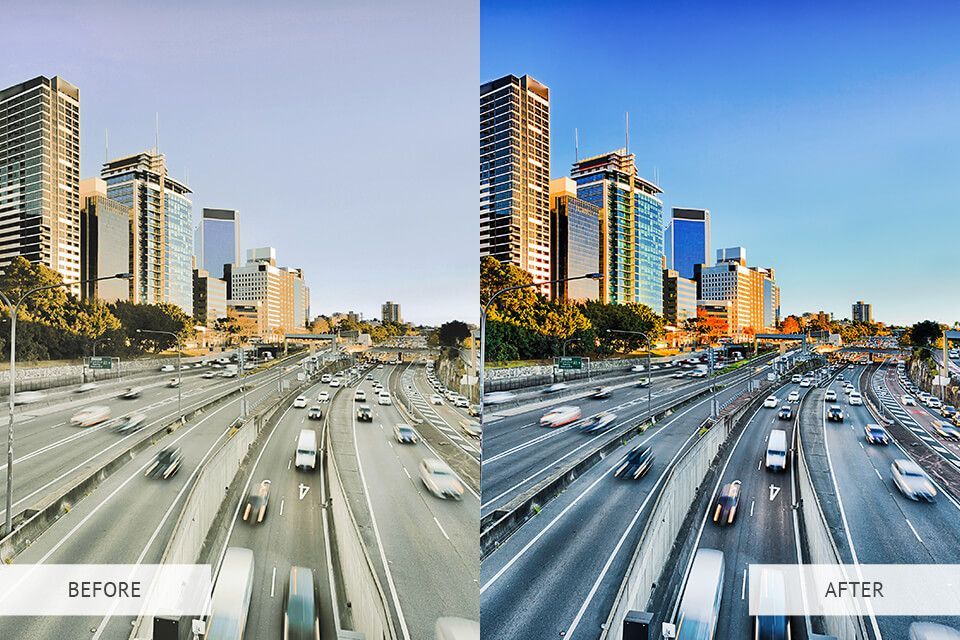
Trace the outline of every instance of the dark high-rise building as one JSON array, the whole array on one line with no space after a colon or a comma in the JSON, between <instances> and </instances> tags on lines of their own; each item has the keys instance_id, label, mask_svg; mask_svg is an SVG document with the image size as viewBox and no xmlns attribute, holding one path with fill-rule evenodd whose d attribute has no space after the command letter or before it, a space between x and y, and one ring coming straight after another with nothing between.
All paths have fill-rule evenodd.
<instances>
[{"instance_id":1,"label":"dark high-rise building","mask_svg":"<svg viewBox=\"0 0 960 640\"><path fill-rule=\"evenodd\" d=\"M530 273L536 283L551 280L549 183L550 179L550 109L548 88L529 76L508 75L480 86L480 154L480 255L494 257L502 262L512 264Z\"/></svg>"},{"instance_id":2,"label":"dark high-rise building","mask_svg":"<svg viewBox=\"0 0 960 640\"><path fill-rule=\"evenodd\" d=\"M554 279L560 280L601 271L600 260L602 237L602 209L591 203L577 198L577 184L571 178L558 178L550 182L551 214L551 269ZM555 282L551 288L551 297L561 300L579 301L600 299L602 282L594 279L585 279L566 282Z\"/></svg>"},{"instance_id":3,"label":"dark high-rise building","mask_svg":"<svg viewBox=\"0 0 960 640\"><path fill-rule=\"evenodd\" d=\"M696 317L697 311L697 284L693 279L685 278L675 270L669 269L663 269L663 316L666 323L673 326L681 326L684 320Z\"/></svg>"},{"instance_id":4,"label":"dark high-rise building","mask_svg":"<svg viewBox=\"0 0 960 640\"><path fill-rule=\"evenodd\" d=\"M79 173L80 169L80 105L78 88L58 77L49 78L40 76L0 91L0 231L0 268L19 255L36 264L42 264L60 273L74 294L80 294L78 282L81 270Z\"/></svg>"},{"instance_id":5,"label":"dark high-rise building","mask_svg":"<svg viewBox=\"0 0 960 640\"><path fill-rule=\"evenodd\" d=\"M400 304L390 301L386 301L381 308L381 321L384 323L391 323L402 324L402 320L400 308Z\"/></svg>"},{"instance_id":6,"label":"dark high-rise building","mask_svg":"<svg viewBox=\"0 0 960 640\"><path fill-rule=\"evenodd\" d=\"M200 266L211 274L218 278L224 278L224 264L240 265L239 230L239 211L231 209L225 209L203 208L198 232L197 253Z\"/></svg>"},{"instance_id":7,"label":"dark high-rise building","mask_svg":"<svg viewBox=\"0 0 960 640\"><path fill-rule=\"evenodd\" d=\"M664 232L664 253L667 259L667 266L676 271L684 278L692 279L694 275L694 265L701 264L711 267L711 231L709 210L703 209L676 208L672 208L672 217Z\"/></svg>"},{"instance_id":8,"label":"dark high-rise building","mask_svg":"<svg viewBox=\"0 0 960 640\"><path fill-rule=\"evenodd\" d=\"M227 316L227 291L226 282L218 278L213 277L204 269L198 268L193 270L193 317L196 324L207 326L212 326L217 319Z\"/></svg>"},{"instance_id":9,"label":"dark high-rise building","mask_svg":"<svg viewBox=\"0 0 960 640\"><path fill-rule=\"evenodd\" d=\"M872 305L861 300L856 302L852 305L852 319L854 322L873 323Z\"/></svg>"},{"instance_id":10,"label":"dark high-rise building","mask_svg":"<svg viewBox=\"0 0 960 640\"><path fill-rule=\"evenodd\" d=\"M81 250L80 279L86 281L109 275L128 272L130 212L130 208L107 197L106 183L97 177L80 180L81 210ZM129 286L126 280L115 279L81 284L81 296L85 299L98 299L108 302L129 300Z\"/></svg>"}]
</instances>

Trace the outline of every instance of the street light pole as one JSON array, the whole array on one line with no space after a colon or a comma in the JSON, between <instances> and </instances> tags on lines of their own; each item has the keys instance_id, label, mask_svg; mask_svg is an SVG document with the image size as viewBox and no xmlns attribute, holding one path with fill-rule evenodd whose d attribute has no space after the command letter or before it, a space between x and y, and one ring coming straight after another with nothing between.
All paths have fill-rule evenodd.
<instances>
[{"instance_id":1,"label":"street light pole","mask_svg":"<svg viewBox=\"0 0 960 640\"><path fill-rule=\"evenodd\" d=\"M647 362L646 366L647 386L647 403L648 415L652 418L652 386L651 357L652 345L648 334L643 332L631 331L624 330L608 329L607 333L618 333L638 335L642 337L645 341L647 346Z\"/></svg>"},{"instance_id":2,"label":"street light pole","mask_svg":"<svg viewBox=\"0 0 960 640\"><path fill-rule=\"evenodd\" d=\"M603 273L589 273L584 275L536 283L530 283L506 287L495 292L482 307L480 327L481 333L480 339L481 341L479 359L479 403L482 423L483 415L485 386L485 356L486 342L485 338L486 322L486 317L491 304L501 295L511 291L582 279L591 279L598 280L603 277Z\"/></svg>"},{"instance_id":3,"label":"street light pole","mask_svg":"<svg viewBox=\"0 0 960 640\"><path fill-rule=\"evenodd\" d=\"M49 290L112 279L130 279L133 275L129 273L119 273L111 276L82 280L72 283L61 283L32 288L21 294L14 303L4 292L0 292L0 299L7 307L10 313L11 326L9 347L10 353L8 404L9 412L7 447L7 470L5 520L4 536L12 533L13 453L15 410L16 380L16 336L17 320L20 306L33 294L45 290Z\"/></svg>"},{"instance_id":4,"label":"street light pole","mask_svg":"<svg viewBox=\"0 0 960 640\"><path fill-rule=\"evenodd\" d=\"M136 333L150 333L167 335L171 336L176 340L177 346L177 368L178 376L177 380L178 398L178 416L181 423L185 422L182 407L182 374L181 357L182 347L179 334L169 331L145 329L137 329Z\"/></svg>"}]
</instances>

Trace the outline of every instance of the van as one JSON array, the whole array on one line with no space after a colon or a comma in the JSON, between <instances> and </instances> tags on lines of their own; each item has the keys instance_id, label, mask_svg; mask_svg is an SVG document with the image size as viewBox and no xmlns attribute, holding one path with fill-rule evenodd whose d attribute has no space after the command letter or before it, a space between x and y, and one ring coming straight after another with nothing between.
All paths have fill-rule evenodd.
<instances>
[{"instance_id":1,"label":"van","mask_svg":"<svg viewBox=\"0 0 960 640\"><path fill-rule=\"evenodd\" d=\"M320 640L318 607L319 601L312 570L310 568L293 566L290 571L289 579L284 589L283 606L284 617L281 637L285 640Z\"/></svg>"},{"instance_id":2,"label":"van","mask_svg":"<svg viewBox=\"0 0 960 640\"><path fill-rule=\"evenodd\" d=\"M767 469L776 472L784 471L786 467L786 431L775 429L770 432L765 459L765 465Z\"/></svg>"},{"instance_id":3,"label":"van","mask_svg":"<svg viewBox=\"0 0 960 640\"><path fill-rule=\"evenodd\" d=\"M295 459L295 465L298 469L311 470L316 470L317 449L316 432L312 429L304 429L299 433Z\"/></svg>"},{"instance_id":4,"label":"van","mask_svg":"<svg viewBox=\"0 0 960 640\"><path fill-rule=\"evenodd\" d=\"M784 576L780 571L772 569L764 569L760 575L759 596L761 610L786 610L786 596ZM788 617L783 615L761 615L754 618L754 640L789 640L791 636L790 621Z\"/></svg>"},{"instance_id":5,"label":"van","mask_svg":"<svg viewBox=\"0 0 960 640\"><path fill-rule=\"evenodd\" d=\"M248 548L230 547L226 551L211 598L211 608L206 627L205 640L242 640L246 623L252 591L254 572L254 552Z\"/></svg>"},{"instance_id":6,"label":"van","mask_svg":"<svg viewBox=\"0 0 960 640\"><path fill-rule=\"evenodd\" d=\"M723 594L724 562L724 555L720 550L704 548L697 551L683 594L676 624L676 640L712 640L715 636Z\"/></svg>"}]
</instances>

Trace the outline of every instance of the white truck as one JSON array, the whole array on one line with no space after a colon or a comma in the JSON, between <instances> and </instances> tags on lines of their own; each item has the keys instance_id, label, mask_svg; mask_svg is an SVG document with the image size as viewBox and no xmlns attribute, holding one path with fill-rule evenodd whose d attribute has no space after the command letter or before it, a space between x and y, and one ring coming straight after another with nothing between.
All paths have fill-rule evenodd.
<instances>
[{"instance_id":1,"label":"white truck","mask_svg":"<svg viewBox=\"0 0 960 640\"><path fill-rule=\"evenodd\" d=\"M317 447L316 432L312 429L304 429L300 431L297 444L295 460L295 465L297 469L312 470L316 470L317 452Z\"/></svg>"}]
</instances>

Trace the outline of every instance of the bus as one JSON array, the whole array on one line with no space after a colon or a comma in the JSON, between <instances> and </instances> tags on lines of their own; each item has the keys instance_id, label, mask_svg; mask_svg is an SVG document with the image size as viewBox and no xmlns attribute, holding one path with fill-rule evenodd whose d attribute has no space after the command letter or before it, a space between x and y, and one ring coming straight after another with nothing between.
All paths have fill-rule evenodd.
<instances>
[{"instance_id":1,"label":"bus","mask_svg":"<svg viewBox=\"0 0 960 640\"><path fill-rule=\"evenodd\" d=\"M724 555L720 550L704 548L697 551L689 574L680 605L676 626L676 640L714 640L722 599L724 572Z\"/></svg>"},{"instance_id":2,"label":"bus","mask_svg":"<svg viewBox=\"0 0 960 640\"><path fill-rule=\"evenodd\" d=\"M254 554L251 549L239 547L229 547L226 551L211 599L211 608L206 627L205 640L242 640L251 598L254 573Z\"/></svg>"}]
</instances>

